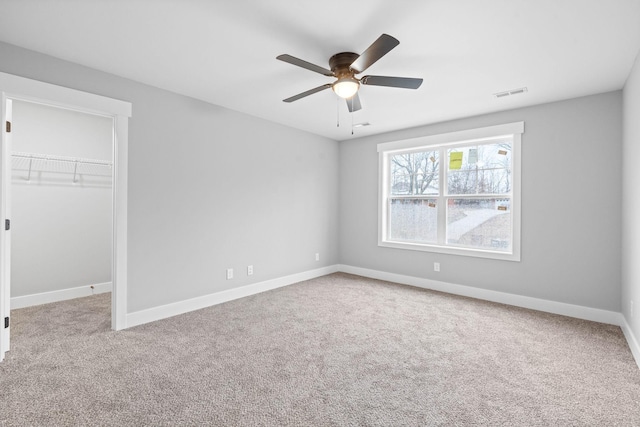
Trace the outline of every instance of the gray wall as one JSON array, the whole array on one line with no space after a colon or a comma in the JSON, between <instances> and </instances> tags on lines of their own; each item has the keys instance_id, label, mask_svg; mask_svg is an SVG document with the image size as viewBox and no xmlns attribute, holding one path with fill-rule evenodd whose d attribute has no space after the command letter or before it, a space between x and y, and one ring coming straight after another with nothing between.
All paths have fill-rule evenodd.
<instances>
[{"instance_id":1,"label":"gray wall","mask_svg":"<svg viewBox=\"0 0 640 427\"><path fill-rule=\"evenodd\" d=\"M640 54L636 59L635 64L625 86L623 94L624 114L623 173L623 199L622 212L623 216L622 261L622 311L638 342L640 342L640 204L640 168L637 163L640 158ZM634 314L632 318L630 310L631 300L634 304Z\"/></svg>"},{"instance_id":2,"label":"gray wall","mask_svg":"<svg viewBox=\"0 0 640 427\"><path fill-rule=\"evenodd\" d=\"M15 297L110 282L111 270L112 180L110 176L79 175L75 184L72 164L63 169L53 162L56 171L66 170L67 174L50 172L52 168L42 169L43 161L35 161L29 182L27 169L28 161L15 162L11 190L12 249L11 254L11 296ZM25 102L14 101L12 123L12 151L112 161L113 121L108 118Z\"/></svg>"},{"instance_id":3,"label":"gray wall","mask_svg":"<svg viewBox=\"0 0 640 427\"><path fill-rule=\"evenodd\" d=\"M337 263L338 142L333 141L125 79L9 45L0 43L0 71L127 101L133 103L133 116L129 123L129 201L128 312L135 311ZM229 282L225 278L225 268L233 267L237 277ZM246 277L246 266L252 264L256 270L253 276ZM315 252L320 252L320 262L315 261Z\"/></svg>"},{"instance_id":4,"label":"gray wall","mask_svg":"<svg viewBox=\"0 0 640 427\"><path fill-rule=\"evenodd\" d=\"M385 271L615 311L621 310L621 239L622 93L617 92L481 116L339 143L57 59L0 43L0 71L133 102L133 116L130 121L129 178L129 312L337 263ZM377 247L377 143L524 120L522 168L522 262L508 262ZM226 281L223 274L226 268L234 267L237 279ZM255 265L255 275L248 279L245 270L248 264ZM441 262L441 273L432 272L433 261ZM314 261L315 252L321 253L321 262Z\"/></svg>"},{"instance_id":5,"label":"gray wall","mask_svg":"<svg viewBox=\"0 0 640 427\"><path fill-rule=\"evenodd\" d=\"M340 146L340 259L342 264L424 278L584 306L616 311L620 311L621 251L621 201L622 99L621 91L475 117L342 142ZM378 164L376 148L377 143L506 123L524 120L526 129L522 139L522 262L502 261L378 247L377 242ZM441 263L441 273L433 272L434 261Z\"/></svg>"}]
</instances>

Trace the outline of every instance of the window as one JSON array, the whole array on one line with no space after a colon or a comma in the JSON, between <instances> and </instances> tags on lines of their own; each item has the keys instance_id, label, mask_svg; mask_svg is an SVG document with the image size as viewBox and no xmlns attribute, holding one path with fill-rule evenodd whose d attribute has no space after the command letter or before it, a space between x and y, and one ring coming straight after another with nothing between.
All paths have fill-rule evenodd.
<instances>
[{"instance_id":1,"label":"window","mask_svg":"<svg viewBox=\"0 0 640 427\"><path fill-rule=\"evenodd\" d=\"M408 140L378 144L380 167L379 246L518 261L520 257L520 146L524 122L509 124Z\"/></svg>"}]
</instances>

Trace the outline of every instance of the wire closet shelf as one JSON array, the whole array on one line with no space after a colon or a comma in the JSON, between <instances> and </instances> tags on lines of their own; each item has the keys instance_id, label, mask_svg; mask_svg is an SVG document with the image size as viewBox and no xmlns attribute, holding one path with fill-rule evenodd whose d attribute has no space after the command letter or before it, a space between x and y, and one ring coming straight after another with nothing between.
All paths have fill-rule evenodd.
<instances>
[{"instance_id":1,"label":"wire closet shelf","mask_svg":"<svg viewBox=\"0 0 640 427\"><path fill-rule=\"evenodd\" d=\"M73 182L76 183L81 175L85 175L111 177L113 163L109 161L103 160L71 157L43 154L20 152L12 152L12 169L16 171L26 171L25 181L30 181L33 172L48 172L73 175Z\"/></svg>"}]
</instances>

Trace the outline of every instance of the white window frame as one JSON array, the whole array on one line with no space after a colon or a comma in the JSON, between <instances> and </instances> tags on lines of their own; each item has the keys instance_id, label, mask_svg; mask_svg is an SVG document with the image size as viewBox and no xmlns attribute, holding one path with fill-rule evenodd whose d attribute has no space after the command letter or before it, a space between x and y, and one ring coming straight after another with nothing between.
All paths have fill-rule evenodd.
<instances>
[{"instance_id":1,"label":"white window frame","mask_svg":"<svg viewBox=\"0 0 640 427\"><path fill-rule=\"evenodd\" d=\"M506 124L410 139L378 144L379 170L378 227L378 246L392 248L413 250L513 261L520 261L521 233L521 137L524 132L524 122L516 122ZM465 248L443 244L434 244L393 241L388 238L389 174L390 155L411 150L419 151L420 149L433 150L435 146L444 148L446 153L446 147L484 141L502 137L511 137L513 142L512 151L512 180L511 211L512 237L511 252L498 251L476 248ZM445 203L438 203L438 219L439 235L443 232L445 217ZM444 170L446 163L446 156L440 156L440 187L444 187ZM437 196L424 196L424 198L441 199L448 196L441 193ZM480 195L480 199L486 196Z\"/></svg>"}]
</instances>

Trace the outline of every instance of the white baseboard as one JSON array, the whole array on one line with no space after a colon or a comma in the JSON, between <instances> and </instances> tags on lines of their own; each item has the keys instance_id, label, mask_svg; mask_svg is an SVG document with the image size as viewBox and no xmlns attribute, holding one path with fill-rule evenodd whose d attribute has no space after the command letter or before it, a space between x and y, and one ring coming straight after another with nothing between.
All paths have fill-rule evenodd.
<instances>
[{"instance_id":1,"label":"white baseboard","mask_svg":"<svg viewBox=\"0 0 640 427\"><path fill-rule=\"evenodd\" d=\"M10 306L11 310L55 302L98 294L112 291L112 282L103 283L59 290L22 296L14 297L10 298Z\"/></svg>"},{"instance_id":2,"label":"white baseboard","mask_svg":"<svg viewBox=\"0 0 640 427\"><path fill-rule=\"evenodd\" d=\"M428 279L391 273L339 264L338 269L343 272L381 280L389 281L453 294L485 300L509 305L526 308L588 320L620 326L621 318L621 313L617 312L581 306L530 297L489 290Z\"/></svg>"},{"instance_id":3,"label":"white baseboard","mask_svg":"<svg viewBox=\"0 0 640 427\"><path fill-rule=\"evenodd\" d=\"M203 296L134 312L127 314L126 327L131 327L163 319L237 299L311 279L337 272L338 268L334 265L287 276L256 283Z\"/></svg>"},{"instance_id":4,"label":"white baseboard","mask_svg":"<svg viewBox=\"0 0 640 427\"><path fill-rule=\"evenodd\" d=\"M620 326L628 342L632 353L640 369L640 347L622 313L530 297L455 284L411 276L397 274L346 265L334 265L321 268L206 295L191 299L130 313L126 317L126 328L131 327L163 319L237 299L337 272L341 272L423 288L515 306L592 321Z\"/></svg>"},{"instance_id":5,"label":"white baseboard","mask_svg":"<svg viewBox=\"0 0 640 427\"><path fill-rule=\"evenodd\" d=\"M338 271L361 276L433 290L500 303L520 307L592 321L619 326L622 330L637 364L640 369L640 347L622 313L570 304L484 289L421 278L344 265L338 265Z\"/></svg>"},{"instance_id":6,"label":"white baseboard","mask_svg":"<svg viewBox=\"0 0 640 427\"><path fill-rule=\"evenodd\" d=\"M640 368L640 344L633 333L631 328L626 319L621 314L622 318L622 323L620 326L628 343L633 356L639 368Z\"/></svg>"}]
</instances>

